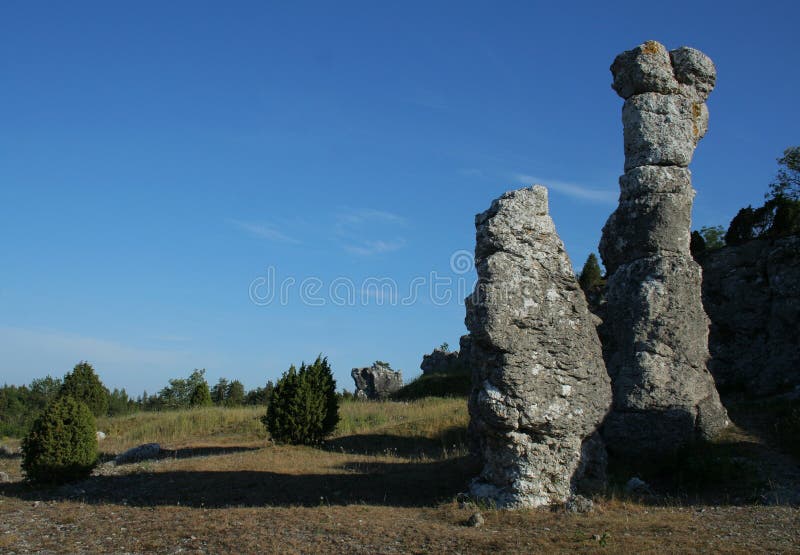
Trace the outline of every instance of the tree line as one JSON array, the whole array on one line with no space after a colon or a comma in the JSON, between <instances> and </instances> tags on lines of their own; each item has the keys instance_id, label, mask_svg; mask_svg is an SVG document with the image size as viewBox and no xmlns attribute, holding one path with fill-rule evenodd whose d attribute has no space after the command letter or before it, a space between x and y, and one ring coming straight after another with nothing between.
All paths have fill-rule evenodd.
<instances>
[{"instance_id":1,"label":"tree line","mask_svg":"<svg viewBox=\"0 0 800 555\"><path fill-rule=\"evenodd\" d=\"M109 390L101 381L90 364L82 361L61 379L49 376L35 379L28 385L17 386L5 384L0 389L0 437L22 437L27 433L36 417L52 402L59 397L68 395L84 402L95 416L119 416L141 411L171 410L201 406L268 406L275 385L269 380L263 387L257 387L248 391L240 381L222 378L211 388L205 378L205 369L194 369L187 378L175 378L168 380L168 385L155 394L149 395L146 391L135 398L130 397L124 388Z\"/></svg>"}]
</instances>

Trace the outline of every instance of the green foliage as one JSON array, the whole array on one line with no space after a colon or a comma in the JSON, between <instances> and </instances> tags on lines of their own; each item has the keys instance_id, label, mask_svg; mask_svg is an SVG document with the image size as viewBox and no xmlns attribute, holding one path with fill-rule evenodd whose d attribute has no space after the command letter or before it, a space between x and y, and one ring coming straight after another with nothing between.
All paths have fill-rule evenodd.
<instances>
[{"instance_id":1,"label":"green foliage","mask_svg":"<svg viewBox=\"0 0 800 555\"><path fill-rule=\"evenodd\" d=\"M763 206L756 208L749 206L740 210L731 222L725 237L726 243L733 245L740 244L756 238L775 238L800 233L800 147L796 146L784 150L784 156L778 159L780 167L775 180L770 186L770 191L765 195L767 200Z\"/></svg>"},{"instance_id":2,"label":"green foliage","mask_svg":"<svg viewBox=\"0 0 800 555\"><path fill-rule=\"evenodd\" d=\"M233 380L228 385L226 389L224 402L225 406L232 407L244 405L245 399L245 391L244 386L239 380Z\"/></svg>"},{"instance_id":3,"label":"green foliage","mask_svg":"<svg viewBox=\"0 0 800 555\"><path fill-rule=\"evenodd\" d=\"M248 391L245 400L245 405L261 405L265 406L268 405L273 394L274 388L274 384L269 380L264 387L258 387L252 390Z\"/></svg>"},{"instance_id":4,"label":"green foliage","mask_svg":"<svg viewBox=\"0 0 800 555\"><path fill-rule=\"evenodd\" d=\"M302 364L299 371L293 366L284 374L275 386L266 414L263 420L272 438L277 442L295 444L315 444L334 431L339 420L338 407L338 397L335 390L336 385L328 361L320 355L312 365Z\"/></svg>"},{"instance_id":5,"label":"green foliage","mask_svg":"<svg viewBox=\"0 0 800 555\"><path fill-rule=\"evenodd\" d=\"M135 401L129 398L125 389L119 389L115 388L109 395L109 407L108 412L109 416L117 416L129 414L136 411L138 407Z\"/></svg>"},{"instance_id":6,"label":"green foliage","mask_svg":"<svg viewBox=\"0 0 800 555\"><path fill-rule=\"evenodd\" d=\"M471 373L469 369L461 368L451 372L424 374L407 384L390 396L394 400L408 401L430 397L465 397L469 395L471 388Z\"/></svg>"},{"instance_id":7,"label":"green foliage","mask_svg":"<svg viewBox=\"0 0 800 555\"><path fill-rule=\"evenodd\" d=\"M703 226L699 232L705 243L706 250L716 250L725 246L725 242L724 238L725 234L724 226L718 225L716 226Z\"/></svg>"},{"instance_id":8,"label":"green foliage","mask_svg":"<svg viewBox=\"0 0 800 555\"><path fill-rule=\"evenodd\" d=\"M70 396L84 403L91 411L94 416L103 416L107 414L109 406L109 392L102 383L91 365L87 362L81 361L74 367L73 371L67 374L64 378L63 382L59 395Z\"/></svg>"},{"instance_id":9,"label":"green foliage","mask_svg":"<svg viewBox=\"0 0 800 555\"><path fill-rule=\"evenodd\" d=\"M447 342L443 342L438 349L444 352L449 352L449 345Z\"/></svg>"},{"instance_id":10,"label":"green foliage","mask_svg":"<svg viewBox=\"0 0 800 555\"><path fill-rule=\"evenodd\" d=\"M61 379L48 377L33 380L29 386L14 386L4 385L0 390L0 436L23 437L28 433L33 422L39 414L50 402L56 398L61 387Z\"/></svg>"},{"instance_id":11,"label":"green foliage","mask_svg":"<svg viewBox=\"0 0 800 555\"><path fill-rule=\"evenodd\" d=\"M725 236L726 232L723 226L704 226L698 231L692 231L690 242L690 250L694 258L702 257L703 254L707 252L717 250L725 246Z\"/></svg>"},{"instance_id":12,"label":"green foliage","mask_svg":"<svg viewBox=\"0 0 800 555\"><path fill-rule=\"evenodd\" d=\"M767 201L763 206L754 209L750 206L741 209L733 219L725 236L725 243L733 245L737 245L757 238L777 238L792 234L800 233L800 200L794 200L787 197L777 197Z\"/></svg>"},{"instance_id":13,"label":"green foliage","mask_svg":"<svg viewBox=\"0 0 800 555\"><path fill-rule=\"evenodd\" d=\"M224 404L226 392L228 387L228 382L226 378L220 378L217 384L212 388L211 393L211 398L214 405L219 406Z\"/></svg>"},{"instance_id":14,"label":"green foliage","mask_svg":"<svg viewBox=\"0 0 800 555\"><path fill-rule=\"evenodd\" d=\"M189 402L189 407L200 407L211 406L212 402L209 388L207 383L204 379L202 382L197 383L190 397Z\"/></svg>"},{"instance_id":15,"label":"green foliage","mask_svg":"<svg viewBox=\"0 0 800 555\"><path fill-rule=\"evenodd\" d=\"M595 290L603 285L602 272L597 258L595 254L591 253L588 257L583 267L578 280L581 287L587 295L590 292Z\"/></svg>"},{"instance_id":16,"label":"green foliage","mask_svg":"<svg viewBox=\"0 0 800 555\"><path fill-rule=\"evenodd\" d=\"M779 169L774 182L770 184L770 192L765 196L769 199L783 198L796 201L800 201L800 146L796 146L785 149L783 157L778 158Z\"/></svg>"},{"instance_id":17,"label":"green foliage","mask_svg":"<svg viewBox=\"0 0 800 555\"><path fill-rule=\"evenodd\" d=\"M97 445L95 419L87 405L69 396L64 395L52 402L35 421L29 433L22 442L23 459L22 467L28 480L44 483L60 483L88 476L97 459Z\"/></svg>"},{"instance_id":18,"label":"green foliage","mask_svg":"<svg viewBox=\"0 0 800 555\"><path fill-rule=\"evenodd\" d=\"M192 406L204 406L206 397L204 393L208 392L208 402L210 403L210 393L205 377L205 369L195 369L190 375L188 379L173 379L169 380L169 385L161 390L156 399L148 402L151 408L156 409L170 409L187 408ZM201 405L192 404L200 401Z\"/></svg>"}]
</instances>

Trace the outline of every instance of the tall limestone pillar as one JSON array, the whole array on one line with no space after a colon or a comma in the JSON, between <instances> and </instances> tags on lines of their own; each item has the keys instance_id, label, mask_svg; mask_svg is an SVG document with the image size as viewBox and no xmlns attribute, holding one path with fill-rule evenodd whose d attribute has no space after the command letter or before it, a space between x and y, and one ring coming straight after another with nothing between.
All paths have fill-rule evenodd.
<instances>
[{"instance_id":1,"label":"tall limestone pillar","mask_svg":"<svg viewBox=\"0 0 800 555\"><path fill-rule=\"evenodd\" d=\"M611 453L630 456L657 455L673 449L690 440L712 436L728 424L727 415L719 399L712 376L707 369L709 323L701 301L701 269L689 252L691 211L694 194L689 167L696 146L707 130L708 113L705 101L716 83L716 70L711 60L698 50L684 47L669 52L659 42L649 41L618 56L612 64L613 88L625 101L622 112L626 172L620 179L620 203L603 228L600 250L608 275L606 316L602 329L606 365L612 381L613 409L605 423L603 434Z\"/></svg>"}]
</instances>

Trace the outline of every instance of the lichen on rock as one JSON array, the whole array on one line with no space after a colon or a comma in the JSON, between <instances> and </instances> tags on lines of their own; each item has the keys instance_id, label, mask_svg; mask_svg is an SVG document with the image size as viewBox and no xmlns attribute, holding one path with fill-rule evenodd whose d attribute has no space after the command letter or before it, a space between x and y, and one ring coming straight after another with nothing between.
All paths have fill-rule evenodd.
<instances>
[{"instance_id":1,"label":"lichen on rock","mask_svg":"<svg viewBox=\"0 0 800 555\"><path fill-rule=\"evenodd\" d=\"M490 209L476 217L476 267L479 279L474 294L467 298L466 324L470 332L469 362L473 385L469 401L471 441L484 466L480 475L471 484L470 493L499 507L514 508L564 503L586 479L596 484L604 480L605 450L595 431L610 407L610 386L593 320L568 258L548 212L547 189L537 186L506 193L494 201Z\"/></svg>"},{"instance_id":2,"label":"lichen on rock","mask_svg":"<svg viewBox=\"0 0 800 555\"><path fill-rule=\"evenodd\" d=\"M715 85L716 74L712 61L699 51L685 47L670 52L652 41L617 56L611 67L614 88L625 101L622 112L625 149L625 173L620 179L620 204L604 226L600 249L608 274L604 323L601 331L607 368L612 380L615 407L602 428L610 453L640 457L657 456L693 439L711 437L729 423L708 368L708 320L701 301L702 271L689 252L692 201L694 196L688 167L697 144L708 129L708 112L704 102Z\"/></svg>"}]
</instances>

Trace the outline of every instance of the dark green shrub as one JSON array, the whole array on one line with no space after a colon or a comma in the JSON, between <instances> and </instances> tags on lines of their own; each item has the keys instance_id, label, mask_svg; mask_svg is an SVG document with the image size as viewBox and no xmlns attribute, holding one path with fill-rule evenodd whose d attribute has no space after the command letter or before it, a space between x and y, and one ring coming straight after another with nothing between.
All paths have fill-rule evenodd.
<instances>
[{"instance_id":1,"label":"dark green shrub","mask_svg":"<svg viewBox=\"0 0 800 555\"><path fill-rule=\"evenodd\" d=\"M42 483L60 483L88 476L97 459L97 444L95 418L87 406L69 396L61 396L49 405L34 422L30 432L23 440L22 445L23 458L22 469L29 480Z\"/></svg>"},{"instance_id":2,"label":"dark green shrub","mask_svg":"<svg viewBox=\"0 0 800 555\"><path fill-rule=\"evenodd\" d=\"M189 405L192 407L203 407L212 405L212 401L210 391L207 382L203 380L195 386L189 400Z\"/></svg>"},{"instance_id":3,"label":"dark green shrub","mask_svg":"<svg viewBox=\"0 0 800 555\"><path fill-rule=\"evenodd\" d=\"M69 396L84 403L96 418L107 414L109 406L109 392L102 383L91 365L84 361L80 361L73 370L64 377L59 396Z\"/></svg>"},{"instance_id":4,"label":"dark green shrub","mask_svg":"<svg viewBox=\"0 0 800 555\"><path fill-rule=\"evenodd\" d=\"M336 385L327 358L319 357L310 365L302 364L299 371L293 366L284 374L275 386L266 414L263 420L272 438L279 443L302 444L312 444L317 443L334 430L339 420L338 409L338 397L335 390Z\"/></svg>"}]
</instances>

